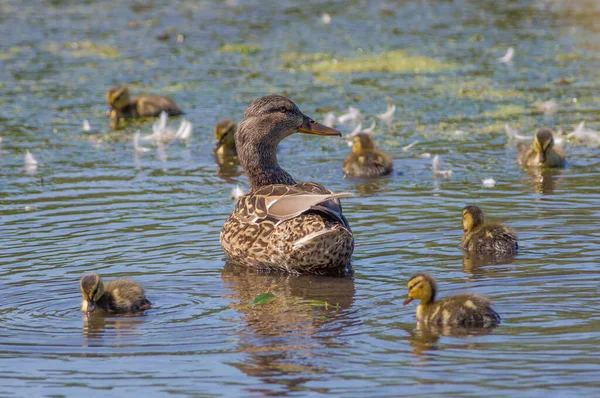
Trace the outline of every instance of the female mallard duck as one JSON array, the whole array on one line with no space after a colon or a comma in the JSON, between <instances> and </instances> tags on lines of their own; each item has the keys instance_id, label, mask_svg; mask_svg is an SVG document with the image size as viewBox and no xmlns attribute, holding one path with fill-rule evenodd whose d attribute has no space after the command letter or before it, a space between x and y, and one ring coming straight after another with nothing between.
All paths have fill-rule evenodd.
<instances>
[{"instance_id":1,"label":"female mallard duck","mask_svg":"<svg viewBox=\"0 0 600 398\"><path fill-rule=\"evenodd\" d=\"M239 159L247 174L251 187L250 193L239 199L235 208L224 224L220 237L222 247L231 262L259 269L271 269L297 273L323 274L341 272L348 266L354 247L354 239L338 198L349 194L336 194L316 183L298 183L277 163L276 150L279 141L296 132L330 136L341 136L339 132L315 122L303 114L293 102L280 95L270 95L256 100L248 107L234 137Z\"/></svg>"},{"instance_id":2,"label":"female mallard duck","mask_svg":"<svg viewBox=\"0 0 600 398\"><path fill-rule=\"evenodd\" d=\"M464 234L461 243L462 249L472 254L485 255L515 255L518 249L518 244L515 233L509 228L497 223L484 223L484 215L482 210L477 206L466 206L462 211L462 221Z\"/></svg>"},{"instance_id":3,"label":"female mallard duck","mask_svg":"<svg viewBox=\"0 0 600 398\"><path fill-rule=\"evenodd\" d=\"M344 160L343 169L345 175L356 177L376 177L389 174L393 168L393 161L391 157L385 153L375 148L373 139L368 133L358 133L353 138L352 153Z\"/></svg>"},{"instance_id":4,"label":"female mallard duck","mask_svg":"<svg viewBox=\"0 0 600 398\"><path fill-rule=\"evenodd\" d=\"M149 96L143 95L138 97L130 98L128 88L124 85L120 85L112 88L108 91L106 96L110 114L111 122L111 127L116 128L120 118L135 118L145 116L159 116L161 112L165 112L170 116L175 116L183 113L174 102L166 97L158 96Z\"/></svg>"},{"instance_id":5,"label":"female mallard duck","mask_svg":"<svg viewBox=\"0 0 600 398\"><path fill-rule=\"evenodd\" d=\"M417 306L416 317L419 325L437 327L482 328L494 327L500 323L500 317L491 307L490 301L484 296L472 294L463 294L455 295L436 301L436 294L437 288L435 279L431 275L419 272L408 281L408 297L402 304L406 305L414 299L418 299L422 302Z\"/></svg>"},{"instance_id":6,"label":"female mallard duck","mask_svg":"<svg viewBox=\"0 0 600 398\"><path fill-rule=\"evenodd\" d=\"M222 120L217 123L214 128L215 144L213 151L216 155L233 156L237 155L235 144L235 132L237 127L234 121L229 119L225 119L227 120Z\"/></svg>"},{"instance_id":7,"label":"female mallard duck","mask_svg":"<svg viewBox=\"0 0 600 398\"><path fill-rule=\"evenodd\" d=\"M563 151L554 145L553 133L548 129L539 129L535 135L533 143L529 146L523 145L519 148L518 155L519 164L526 166L551 167L563 167L565 162L565 155Z\"/></svg>"},{"instance_id":8,"label":"female mallard duck","mask_svg":"<svg viewBox=\"0 0 600 398\"><path fill-rule=\"evenodd\" d=\"M108 282L105 287L99 275L95 273L83 275L80 281L80 288L83 298L81 309L89 315L97 308L110 313L124 313L147 310L151 308L151 303L145 296L144 290L140 285L133 281L125 279L115 280Z\"/></svg>"}]
</instances>

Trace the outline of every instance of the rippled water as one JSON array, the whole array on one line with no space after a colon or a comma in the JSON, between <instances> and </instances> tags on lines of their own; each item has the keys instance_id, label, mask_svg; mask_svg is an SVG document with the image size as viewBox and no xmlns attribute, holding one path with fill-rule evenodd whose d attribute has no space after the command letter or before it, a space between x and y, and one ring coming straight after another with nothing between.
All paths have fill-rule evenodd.
<instances>
[{"instance_id":1,"label":"rippled water","mask_svg":"<svg viewBox=\"0 0 600 398\"><path fill-rule=\"evenodd\" d=\"M470 1L440 2L283 2L274 8L261 2L141 2L128 6L113 1L76 5L58 0L49 3L0 1L0 137L0 392L1 396L165 394L397 396L423 394L462 396L597 396L600 388L599 311L600 195L599 148L569 144L567 168L543 174L520 169L503 130L505 122L527 135L541 125L571 131L582 119L592 129L600 129L599 7L593 2L542 1L501 4ZM212 157L212 126L221 118L240 118L249 101L272 92L286 93L311 117L322 118L328 106L339 114L352 104L368 116L384 112L386 95L399 105L392 133L379 125L375 133L379 145L395 157L396 173L371 182L342 180L341 164L349 149L343 139L294 136L284 140L278 153L281 164L299 180L320 182L332 190L354 192L342 204L355 233L354 275L343 278L257 274L225 265L218 232L234 204L228 197L234 185L249 186L235 165L219 168ZM447 337L415 330L415 306L402 307L409 276L424 269L438 277L442 295L465 291L488 294L504 322L489 335ZM130 141L136 129L149 135L152 121L141 121L111 133L105 114L104 94L108 86L128 82L133 92L159 92L174 98L195 126L191 145L172 144L161 157L154 150L136 158ZM517 231L522 250L513 263L480 265L464 260L458 245L461 236L460 211L465 204L480 204L490 218L507 223ZM84 317L79 310L78 277L95 269L106 279L129 276L144 285L155 308L137 317ZM437 71L368 71L343 74L314 72L302 66L307 54L322 53L339 60L401 49L437 62ZM424 152L441 155L442 167L454 170L450 178L434 177ZM37 172L25 173L22 162L27 148L38 158ZM554 97L560 106L556 114L544 116L537 105ZM510 45L516 48L513 64L504 66L496 61ZM269 290L276 298L263 305L249 305L249 300ZM494 188L482 188L481 179L492 177L498 182ZM329 26L320 22L323 11L333 16ZM82 132L83 119L90 120L92 132ZM420 142L407 152L401 148L415 140ZM155 37L170 32L167 42Z\"/></svg>"}]
</instances>

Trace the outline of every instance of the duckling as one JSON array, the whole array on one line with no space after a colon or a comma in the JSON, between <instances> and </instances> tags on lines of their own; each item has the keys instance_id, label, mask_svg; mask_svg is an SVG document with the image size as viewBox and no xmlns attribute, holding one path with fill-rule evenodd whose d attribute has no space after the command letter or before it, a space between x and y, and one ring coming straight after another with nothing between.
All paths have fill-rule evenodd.
<instances>
[{"instance_id":1,"label":"duckling","mask_svg":"<svg viewBox=\"0 0 600 398\"><path fill-rule=\"evenodd\" d=\"M373 139L368 133L358 133L353 138L352 152L345 160L343 166L343 170L346 175L357 177L376 177L389 174L393 168L393 161L391 157L385 153L375 148Z\"/></svg>"},{"instance_id":2,"label":"duckling","mask_svg":"<svg viewBox=\"0 0 600 398\"><path fill-rule=\"evenodd\" d=\"M484 215L482 210L477 206L466 206L462 211L462 221L464 233L461 244L463 250L479 255L514 255L518 250L518 242L515 234L511 229L500 224L492 223L484 223Z\"/></svg>"},{"instance_id":3,"label":"duckling","mask_svg":"<svg viewBox=\"0 0 600 398\"><path fill-rule=\"evenodd\" d=\"M226 119L218 122L214 127L215 145L213 152L218 155L233 156L237 155L235 144L235 139L234 135L237 128L236 123L232 120Z\"/></svg>"},{"instance_id":4,"label":"duckling","mask_svg":"<svg viewBox=\"0 0 600 398\"><path fill-rule=\"evenodd\" d=\"M482 328L488 328L497 326L501 320L500 316L491 308L491 302L484 296L473 294L463 294L455 295L436 301L437 284L435 280L431 275L424 273L418 273L407 282L408 292L408 297L402 305L406 305L414 299L420 299L421 303L417 306L416 317L419 325L435 327Z\"/></svg>"},{"instance_id":5,"label":"duckling","mask_svg":"<svg viewBox=\"0 0 600 398\"><path fill-rule=\"evenodd\" d=\"M533 142L531 146L522 145L519 149L518 154L518 159L520 165L527 166L550 167L563 167L565 162L565 155L563 151L554 145L554 140L552 131L548 129L539 129L536 133Z\"/></svg>"},{"instance_id":6,"label":"duckling","mask_svg":"<svg viewBox=\"0 0 600 398\"><path fill-rule=\"evenodd\" d=\"M151 303L145 296L144 290L140 285L133 281L125 279L113 280L104 285L102 280L98 274L94 273L90 273L81 277L80 284L80 288L83 298L81 309L89 315L97 308L110 313L126 313L146 310L151 308Z\"/></svg>"},{"instance_id":7,"label":"duckling","mask_svg":"<svg viewBox=\"0 0 600 398\"><path fill-rule=\"evenodd\" d=\"M166 111L169 116L175 116L183 113L174 102L166 97L158 96L149 96L143 95L138 97L130 98L128 88L124 85L120 85L112 88L108 91L106 96L110 114L111 122L111 127L116 128L120 118L135 118L145 116L159 116L162 111Z\"/></svg>"}]
</instances>

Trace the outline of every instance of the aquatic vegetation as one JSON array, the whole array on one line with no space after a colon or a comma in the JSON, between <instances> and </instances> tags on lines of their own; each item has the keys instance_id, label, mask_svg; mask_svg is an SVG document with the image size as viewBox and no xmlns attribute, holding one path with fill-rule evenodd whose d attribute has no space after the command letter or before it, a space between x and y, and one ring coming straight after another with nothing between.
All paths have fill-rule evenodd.
<instances>
[{"instance_id":1,"label":"aquatic vegetation","mask_svg":"<svg viewBox=\"0 0 600 398\"><path fill-rule=\"evenodd\" d=\"M252 44L237 44L231 43L229 44L224 44L219 47L218 52L223 53L234 53L251 54L256 53L262 51L262 47L258 45Z\"/></svg>"},{"instance_id":2,"label":"aquatic vegetation","mask_svg":"<svg viewBox=\"0 0 600 398\"><path fill-rule=\"evenodd\" d=\"M364 54L354 57L336 59L331 55L324 54L300 55L296 54L296 58L293 59L293 64L289 65L290 59L288 55L283 60L283 64L295 67L299 65L301 70L316 73L352 73L371 72L432 73L456 69L458 66L450 62L444 62L436 59L418 55L410 55L402 50L392 50L392 51L376 54Z\"/></svg>"},{"instance_id":3,"label":"aquatic vegetation","mask_svg":"<svg viewBox=\"0 0 600 398\"><path fill-rule=\"evenodd\" d=\"M60 45L56 43L51 43L46 46L46 50L52 53L57 53L63 50L69 50L74 57L87 57L110 58L117 58L121 56L120 52L114 47L105 45L101 45L88 41L83 41L81 42L70 42Z\"/></svg>"}]
</instances>

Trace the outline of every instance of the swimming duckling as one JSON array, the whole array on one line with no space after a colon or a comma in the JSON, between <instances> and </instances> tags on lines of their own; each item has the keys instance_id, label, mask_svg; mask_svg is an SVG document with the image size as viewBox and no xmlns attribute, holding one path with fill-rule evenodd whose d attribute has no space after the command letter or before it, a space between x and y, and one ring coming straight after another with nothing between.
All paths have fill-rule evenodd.
<instances>
[{"instance_id":1,"label":"swimming duckling","mask_svg":"<svg viewBox=\"0 0 600 398\"><path fill-rule=\"evenodd\" d=\"M233 156L237 155L235 144L235 139L234 135L237 128L237 126L234 121L229 119L225 119L218 122L214 127L215 145L213 152L218 155Z\"/></svg>"},{"instance_id":2,"label":"swimming duckling","mask_svg":"<svg viewBox=\"0 0 600 398\"><path fill-rule=\"evenodd\" d=\"M419 325L466 328L486 328L493 327L499 324L501 320L500 316L492 309L490 301L484 296L473 294L463 294L455 295L436 301L437 288L435 279L431 275L419 272L408 281L408 297L402 304L406 305L414 299L420 299L421 303L417 306L416 317Z\"/></svg>"},{"instance_id":3,"label":"swimming duckling","mask_svg":"<svg viewBox=\"0 0 600 398\"><path fill-rule=\"evenodd\" d=\"M113 280L104 285L99 275L95 273L83 275L80 281L80 288L83 298L81 309L89 315L97 308L112 313L124 313L147 310L151 308L151 303L145 296L144 290L140 285L133 281L125 279Z\"/></svg>"},{"instance_id":4,"label":"swimming duckling","mask_svg":"<svg viewBox=\"0 0 600 398\"><path fill-rule=\"evenodd\" d=\"M530 146L523 145L519 148L518 157L519 164L526 166L553 167L563 167L565 162L565 155L563 151L554 145L554 140L552 131L548 129L539 129L536 133L532 145Z\"/></svg>"},{"instance_id":5,"label":"swimming duckling","mask_svg":"<svg viewBox=\"0 0 600 398\"><path fill-rule=\"evenodd\" d=\"M375 148L373 139L368 133L357 133L353 138L352 152L345 160L343 166L343 170L346 175L357 177L376 177L389 174L393 168L393 159L385 153Z\"/></svg>"},{"instance_id":6,"label":"swimming duckling","mask_svg":"<svg viewBox=\"0 0 600 398\"><path fill-rule=\"evenodd\" d=\"M484 223L484 215L482 210L477 206L466 206L462 211L462 221L464 234L462 240L461 245L464 250L474 254L483 255L492 255L496 254L511 255L515 255L518 249L518 244L515 233L509 228L497 223Z\"/></svg>"},{"instance_id":7,"label":"swimming duckling","mask_svg":"<svg viewBox=\"0 0 600 398\"><path fill-rule=\"evenodd\" d=\"M161 112L165 111L170 116L175 116L183 113L174 102L166 97L158 96L148 96L144 95L132 98L130 98L128 88L124 85L120 85L112 88L108 91L106 96L109 107L112 128L116 128L120 118L135 118L145 116L159 116Z\"/></svg>"}]
</instances>

